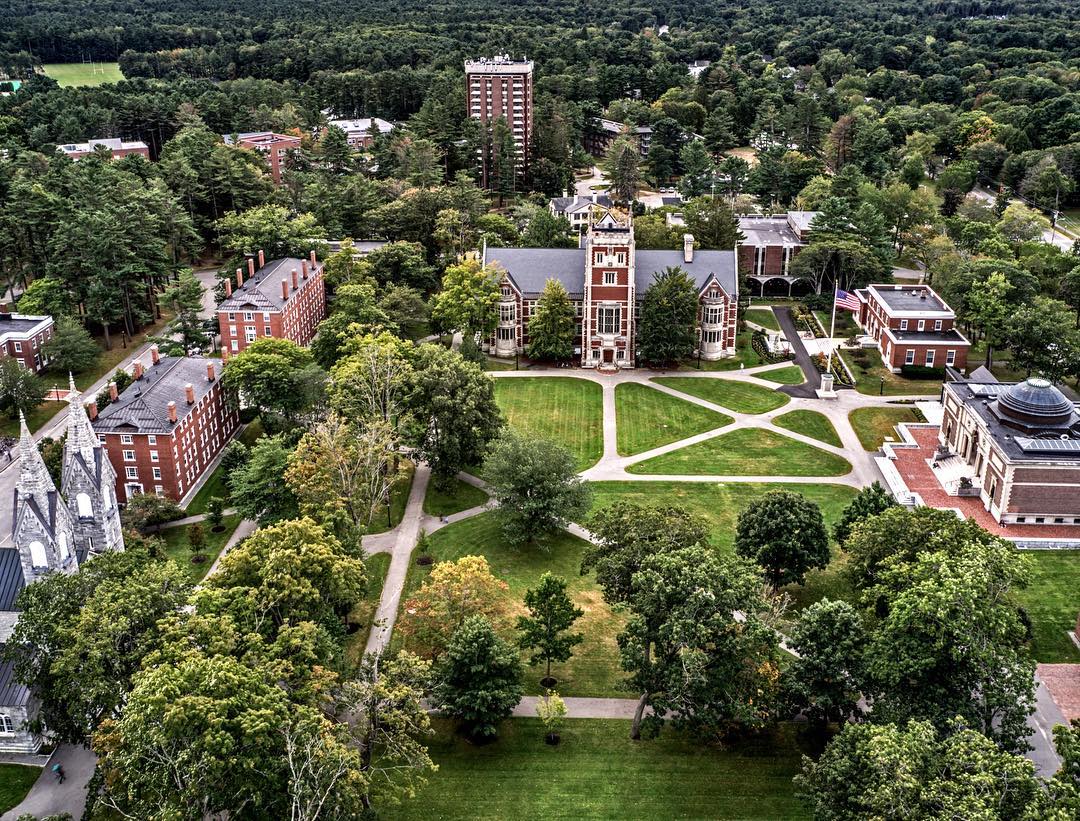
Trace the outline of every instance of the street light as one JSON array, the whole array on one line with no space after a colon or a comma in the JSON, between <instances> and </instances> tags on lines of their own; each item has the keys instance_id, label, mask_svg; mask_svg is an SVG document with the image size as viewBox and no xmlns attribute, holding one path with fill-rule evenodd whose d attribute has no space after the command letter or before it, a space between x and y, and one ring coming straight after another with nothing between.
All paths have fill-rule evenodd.
<instances>
[{"instance_id":1,"label":"street light","mask_svg":"<svg viewBox=\"0 0 1080 821\"><path fill-rule=\"evenodd\" d=\"M885 382L885 378L886 377L882 376L880 378L880 382L879 395L883 395L884 388Z\"/></svg>"}]
</instances>

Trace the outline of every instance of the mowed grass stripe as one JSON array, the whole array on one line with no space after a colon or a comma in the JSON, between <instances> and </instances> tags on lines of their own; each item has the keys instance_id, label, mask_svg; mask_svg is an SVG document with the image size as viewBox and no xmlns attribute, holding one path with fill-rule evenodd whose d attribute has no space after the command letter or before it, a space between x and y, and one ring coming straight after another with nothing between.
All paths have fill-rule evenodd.
<instances>
[{"instance_id":1,"label":"mowed grass stripe","mask_svg":"<svg viewBox=\"0 0 1080 821\"><path fill-rule=\"evenodd\" d=\"M867 451L875 451L879 449L888 435L897 438L896 425L906 422L915 422L919 419L912 406L897 406L893 407L869 407L854 409L849 415L849 421L860 442Z\"/></svg>"},{"instance_id":2,"label":"mowed grass stripe","mask_svg":"<svg viewBox=\"0 0 1080 821\"><path fill-rule=\"evenodd\" d=\"M791 399L786 395L764 387L745 382L717 378L689 377L655 377L650 381L702 399L736 412L751 414L765 413L785 405Z\"/></svg>"},{"instance_id":3,"label":"mowed grass stripe","mask_svg":"<svg viewBox=\"0 0 1080 821\"><path fill-rule=\"evenodd\" d=\"M602 391L599 383L572 377L515 377L495 379L495 397L509 424L516 430L526 435L553 440L567 448L574 455L578 470L584 470L599 460L603 451L602 424Z\"/></svg>"},{"instance_id":4,"label":"mowed grass stripe","mask_svg":"<svg viewBox=\"0 0 1080 821\"><path fill-rule=\"evenodd\" d=\"M497 513L490 512L456 522L431 534L429 538L430 555L435 562L454 561L466 555L480 555L486 558L493 574L508 584L508 599L514 611L524 615L523 597L527 589L536 586L545 570L567 579L570 598L586 613L575 623L574 631L582 634L584 640L576 646L568 663L552 665L552 673L559 681L556 690L565 696L634 697L625 687L625 675L620 668L616 637L625 624L625 616L614 612L604 601L592 574L581 576L580 565L587 543L564 531L553 534L535 544L511 545L504 539ZM418 590L434 565L421 566L414 563L410 566L402 596L402 608L409 597ZM545 668L526 666L525 692L536 695L544 692L539 683ZM407 647L396 630L392 640L392 648ZM516 641L516 633L510 631L506 637Z\"/></svg>"},{"instance_id":5,"label":"mowed grass stripe","mask_svg":"<svg viewBox=\"0 0 1080 821\"><path fill-rule=\"evenodd\" d=\"M478 747L461 738L450 721L437 719L429 750L439 769L414 798L397 807L380 807L380 816L388 821L400 819L481 819L485 821L550 821L554 819L632 819L638 821L678 819L735 819L771 821L810 818L807 808L795 798L792 777L801 770L799 734L794 725L782 724L770 732L719 747L705 744L666 727L656 740L630 741L628 720L569 720L563 725L559 746L545 745L539 720L522 718L502 722L496 741Z\"/></svg>"},{"instance_id":6,"label":"mowed grass stripe","mask_svg":"<svg viewBox=\"0 0 1080 821\"><path fill-rule=\"evenodd\" d=\"M797 365L793 365L757 373L756 376L761 379L779 384L790 385L795 385L802 384L805 380L805 376L801 368Z\"/></svg>"},{"instance_id":7,"label":"mowed grass stripe","mask_svg":"<svg viewBox=\"0 0 1080 821\"><path fill-rule=\"evenodd\" d=\"M620 455L633 455L729 424L733 421L731 417L671 396L639 383L623 383L616 386L615 393L617 419L618 451Z\"/></svg>"},{"instance_id":8,"label":"mowed grass stripe","mask_svg":"<svg viewBox=\"0 0 1080 821\"><path fill-rule=\"evenodd\" d=\"M851 471L851 465L843 458L815 447L765 429L742 428L702 442L659 455L628 467L627 472L641 474L758 476L841 476Z\"/></svg>"},{"instance_id":9,"label":"mowed grass stripe","mask_svg":"<svg viewBox=\"0 0 1080 821\"><path fill-rule=\"evenodd\" d=\"M842 443L839 436L830 420L823 414L816 411L804 409L797 409L773 418L773 425L807 436L836 447L841 447Z\"/></svg>"}]
</instances>

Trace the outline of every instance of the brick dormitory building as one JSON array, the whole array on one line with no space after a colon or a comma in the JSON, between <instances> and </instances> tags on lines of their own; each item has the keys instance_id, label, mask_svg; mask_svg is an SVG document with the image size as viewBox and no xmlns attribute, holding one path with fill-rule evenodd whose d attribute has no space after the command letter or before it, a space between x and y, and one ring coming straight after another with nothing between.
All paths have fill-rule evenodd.
<instances>
[{"instance_id":1,"label":"brick dormitory building","mask_svg":"<svg viewBox=\"0 0 1080 821\"><path fill-rule=\"evenodd\" d=\"M42 351L42 346L52 338L54 322L51 316L33 316L9 312L4 304L0 309L0 357L11 357L16 359L31 372L41 372L48 363Z\"/></svg>"},{"instance_id":2,"label":"brick dormitory building","mask_svg":"<svg viewBox=\"0 0 1080 821\"><path fill-rule=\"evenodd\" d=\"M256 151L263 155L269 166L271 177L276 185L282 185L282 174L285 169L287 156L301 147L301 140L299 136L269 132L247 132L234 135L223 135L224 142L229 145L235 145L241 148Z\"/></svg>"},{"instance_id":3,"label":"brick dormitory building","mask_svg":"<svg viewBox=\"0 0 1080 821\"><path fill-rule=\"evenodd\" d=\"M88 407L93 426L105 448L116 475L116 496L125 503L133 494L154 493L180 501L196 486L239 427L239 412L225 401L220 380L222 365L220 360L197 357L161 357L154 345L151 350L152 364L148 367L136 362L132 383L121 393L117 393L115 383L110 383L111 403L99 412L93 403Z\"/></svg>"},{"instance_id":4,"label":"brick dormitory building","mask_svg":"<svg viewBox=\"0 0 1080 821\"><path fill-rule=\"evenodd\" d=\"M326 304L323 263L318 261L315 252L311 251L309 259L286 258L267 262L261 249L255 257L248 257L246 268L236 268L235 283L230 279L225 280L225 298L217 308L223 358L242 351L259 338L270 337L290 340L300 345L308 345L314 337L319 323L325 318Z\"/></svg>"},{"instance_id":5,"label":"brick dormitory building","mask_svg":"<svg viewBox=\"0 0 1080 821\"><path fill-rule=\"evenodd\" d=\"M624 224L610 213L588 228L583 248L484 248L484 261L504 272L497 330L487 345L496 356L512 357L528 344L528 320L548 279L557 279L566 288L577 317L577 341L574 349L582 367L609 369L636 366L637 324L641 300L656 275L671 267L679 267L694 280L699 299L697 335L701 359L712 360L734 355L736 342L738 279L735 250L695 250L693 236L685 234L683 250L636 250L632 224Z\"/></svg>"}]
</instances>

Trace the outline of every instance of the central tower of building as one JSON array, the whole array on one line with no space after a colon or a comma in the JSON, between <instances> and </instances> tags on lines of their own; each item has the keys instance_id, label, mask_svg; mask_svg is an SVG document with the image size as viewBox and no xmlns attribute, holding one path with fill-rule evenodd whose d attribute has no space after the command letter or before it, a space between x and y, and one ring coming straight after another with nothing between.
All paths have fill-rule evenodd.
<instances>
[{"instance_id":1,"label":"central tower of building","mask_svg":"<svg viewBox=\"0 0 1080 821\"><path fill-rule=\"evenodd\" d=\"M609 369L633 367L635 362L635 250L632 223L628 217L624 223L609 212L588 231L586 243L586 262L582 325L582 366Z\"/></svg>"}]
</instances>

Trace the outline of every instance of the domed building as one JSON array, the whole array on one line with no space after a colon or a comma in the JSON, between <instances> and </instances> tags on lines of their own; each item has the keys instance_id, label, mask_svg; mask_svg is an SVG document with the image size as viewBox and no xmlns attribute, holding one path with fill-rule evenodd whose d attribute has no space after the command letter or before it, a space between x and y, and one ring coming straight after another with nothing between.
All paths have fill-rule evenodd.
<instances>
[{"instance_id":1,"label":"domed building","mask_svg":"<svg viewBox=\"0 0 1080 821\"><path fill-rule=\"evenodd\" d=\"M1080 414L1072 401L1047 379L1034 377L1012 384L993 381L960 381L946 383L943 390L943 420L941 428L942 460L957 458L970 469L957 495L977 495L998 523L1080 525Z\"/></svg>"}]
</instances>

